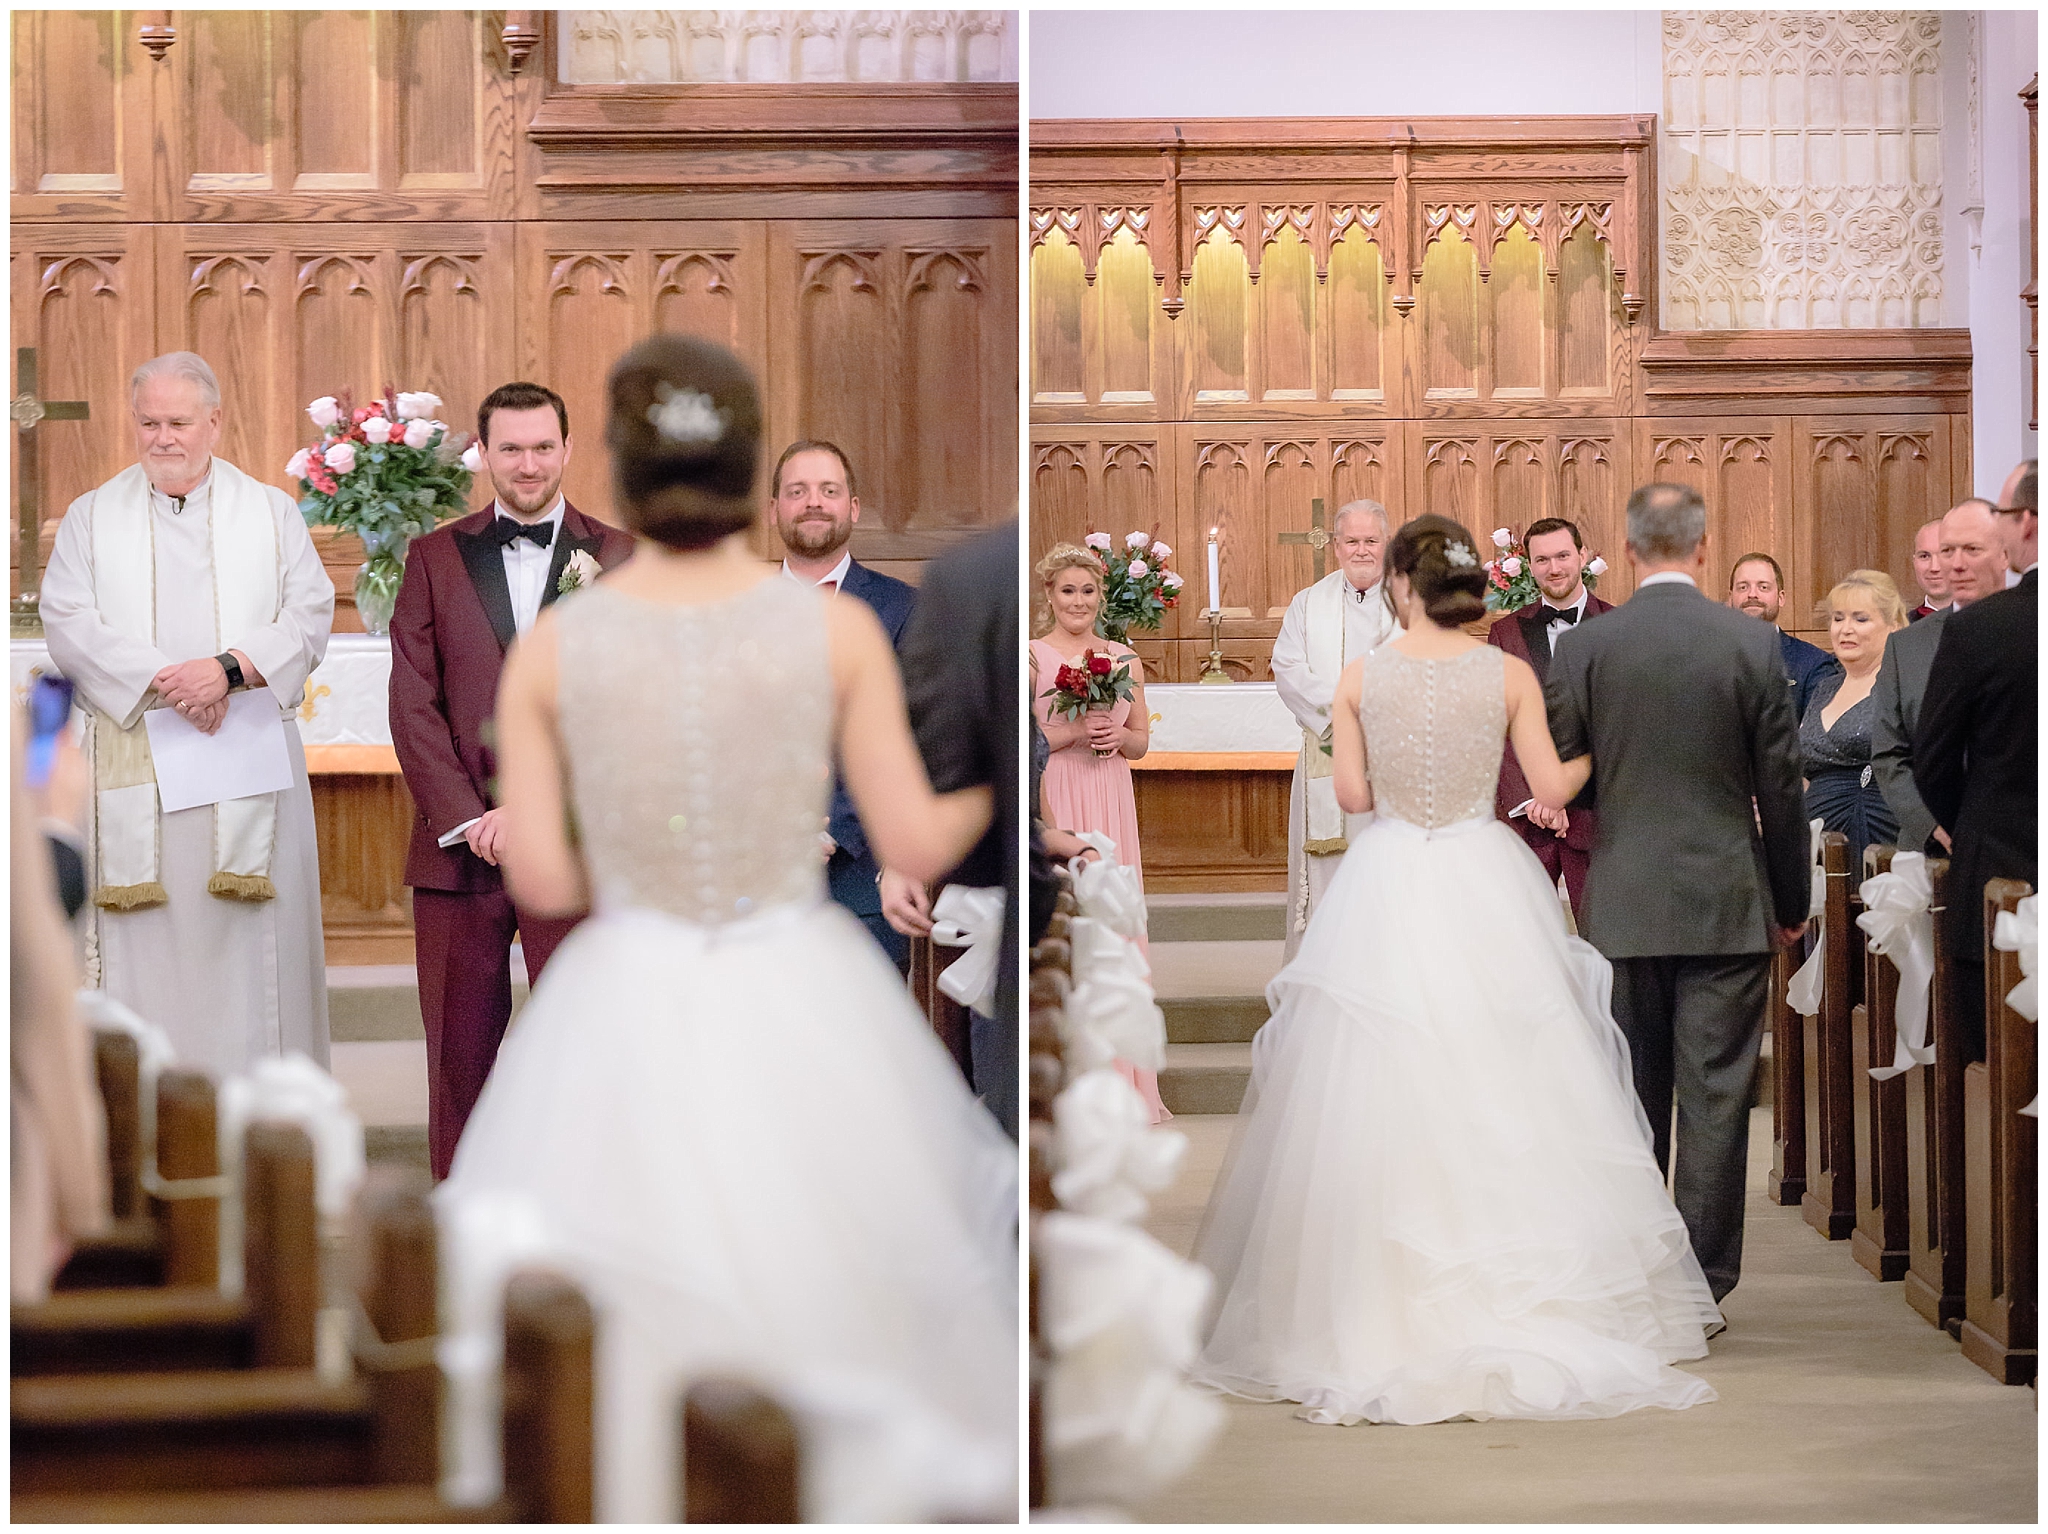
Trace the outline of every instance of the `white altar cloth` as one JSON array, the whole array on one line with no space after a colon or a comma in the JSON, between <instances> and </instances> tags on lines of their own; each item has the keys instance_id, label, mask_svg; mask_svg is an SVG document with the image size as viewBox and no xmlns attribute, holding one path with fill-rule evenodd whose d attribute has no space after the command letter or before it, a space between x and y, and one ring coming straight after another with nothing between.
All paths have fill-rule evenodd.
<instances>
[{"instance_id":1,"label":"white altar cloth","mask_svg":"<svg viewBox=\"0 0 2048 1534\"><path fill-rule=\"evenodd\" d=\"M391 746L388 715L390 648L388 638L363 634L338 634L331 636L324 659L308 678L305 696L298 710L298 724L304 746ZM43 639L14 638L10 646L10 680L15 701L24 702L32 677L38 674L55 674Z\"/></svg>"},{"instance_id":2,"label":"white altar cloth","mask_svg":"<svg viewBox=\"0 0 2048 1534\"><path fill-rule=\"evenodd\" d=\"M1282 702L1273 682L1220 685L1182 684L1148 685L1145 691L1151 724L1149 753L1286 753L1291 759L1301 747L1300 729Z\"/></svg>"}]
</instances>

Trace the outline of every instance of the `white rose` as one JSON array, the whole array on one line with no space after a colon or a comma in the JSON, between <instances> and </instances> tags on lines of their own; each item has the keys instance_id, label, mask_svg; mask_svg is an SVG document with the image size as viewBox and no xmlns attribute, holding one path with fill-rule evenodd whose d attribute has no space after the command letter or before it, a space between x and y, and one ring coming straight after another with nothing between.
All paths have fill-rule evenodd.
<instances>
[{"instance_id":1,"label":"white rose","mask_svg":"<svg viewBox=\"0 0 2048 1534\"><path fill-rule=\"evenodd\" d=\"M367 440L374 445L383 445L389 442L395 424L384 416L372 416L362 422L361 427Z\"/></svg>"},{"instance_id":2,"label":"white rose","mask_svg":"<svg viewBox=\"0 0 2048 1534\"><path fill-rule=\"evenodd\" d=\"M1171 547L1162 542L1154 542L1151 547L1151 554L1155 560L1162 561L1171 556L1172 552Z\"/></svg>"},{"instance_id":3,"label":"white rose","mask_svg":"<svg viewBox=\"0 0 2048 1534\"><path fill-rule=\"evenodd\" d=\"M1142 558L1133 558L1128 565L1128 573L1133 577L1142 577L1148 573L1149 567Z\"/></svg>"},{"instance_id":4,"label":"white rose","mask_svg":"<svg viewBox=\"0 0 2048 1534\"><path fill-rule=\"evenodd\" d=\"M333 425L339 417L339 409L336 399L332 396L324 396L310 403L306 410L313 424L323 430Z\"/></svg>"},{"instance_id":5,"label":"white rose","mask_svg":"<svg viewBox=\"0 0 2048 1534\"><path fill-rule=\"evenodd\" d=\"M1491 536L1495 548L1505 549L1509 547L1513 541L1510 530L1504 527L1494 530Z\"/></svg>"},{"instance_id":6,"label":"white rose","mask_svg":"<svg viewBox=\"0 0 2048 1534\"><path fill-rule=\"evenodd\" d=\"M461 455L460 462L467 471L474 474L482 471L482 461L478 446L473 442Z\"/></svg>"},{"instance_id":7,"label":"white rose","mask_svg":"<svg viewBox=\"0 0 2048 1534\"><path fill-rule=\"evenodd\" d=\"M1604 558L1597 555L1586 566L1587 572L1597 577L1604 574L1608 568Z\"/></svg>"},{"instance_id":8,"label":"white rose","mask_svg":"<svg viewBox=\"0 0 2048 1534\"><path fill-rule=\"evenodd\" d=\"M301 448L292 456L285 468L286 476L304 481L311 462L311 455L309 449Z\"/></svg>"},{"instance_id":9,"label":"white rose","mask_svg":"<svg viewBox=\"0 0 2048 1534\"><path fill-rule=\"evenodd\" d=\"M1127 535L1125 542L1127 548L1133 550L1145 548L1151 540L1149 534L1141 532L1133 532Z\"/></svg>"},{"instance_id":10,"label":"white rose","mask_svg":"<svg viewBox=\"0 0 2048 1534\"><path fill-rule=\"evenodd\" d=\"M1162 583L1170 589L1179 590L1184 584L1184 579L1174 572L1167 572L1162 575Z\"/></svg>"},{"instance_id":11,"label":"white rose","mask_svg":"<svg viewBox=\"0 0 2048 1534\"><path fill-rule=\"evenodd\" d=\"M408 421L431 416L443 403L441 399L429 392L399 393L397 397L398 419Z\"/></svg>"},{"instance_id":12,"label":"white rose","mask_svg":"<svg viewBox=\"0 0 2048 1534\"><path fill-rule=\"evenodd\" d=\"M346 474L352 472L356 465L356 450L353 442L341 441L328 448L323 455L323 460L327 467L340 474Z\"/></svg>"},{"instance_id":13,"label":"white rose","mask_svg":"<svg viewBox=\"0 0 2048 1534\"><path fill-rule=\"evenodd\" d=\"M1518 577L1522 572L1522 562L1519 558L1511 556L1501 562L1501 571L1511 579Z\"/></svg>"},{"instance_id":14,"label":"white rose","mask_svg":"<svg viewBox=\"0 0 2048 1534\"><path fill-rule=\"evenodd\" d=\"M422 450L431 444L439 429L438 423L425 419L414 418L408 421L404 433L405 446Z\"/></svg>"},{"instance_id":15,"label":"white rose","mask_svg":"<svg viewBox=\"0 0 2048 1534\"><path fill-rule=\"evenodd\" d=\"M1106 552L1111 548L1111 540L1109 534L1098 532L1088 533L1084 540L1085 546Z\"/></svg>"}]
</instances>

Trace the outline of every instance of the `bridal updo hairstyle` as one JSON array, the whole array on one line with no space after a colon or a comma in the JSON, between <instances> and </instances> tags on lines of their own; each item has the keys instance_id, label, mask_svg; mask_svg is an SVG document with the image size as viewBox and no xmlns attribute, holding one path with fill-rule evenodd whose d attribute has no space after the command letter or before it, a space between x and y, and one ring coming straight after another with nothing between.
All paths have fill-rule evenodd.
<instances>
[{"instance_id":1,"label":"bridal updo hairstyle","mask_svg":"<svg viewBox=\"0 0 2048 1534\"><path fill-rule=\"evenodd\" d=\"M606 436L612 457L618 509L626 528L678 552L704 549L755 524L757 512L753 492L759 459L761 410L756 383L742 362L721 347L689 337L664 333L647 339L626 353L612 369L608 386L610 410Z\"/></svg>"},{"instance_id":2,"label":"bridal updo hairstyle","mask_svg":"<svg viewBox=\"0 0 2048 1534\"><path fill-rule=\"evenodd\" d=\"M1407 576L1428 617L1439 626L1455 627L1475 621L1485 615L1486 570L1472 535L1457 522L1435 514L1426 514L1404 524L1392 539L1386 555L1387 572ZM1454 560L1446 550L1461 545L1465 559Z\"/></svg>"},{"instance_id":3,"label":"bridal updo hairstyle","mask_svg":"<svg viewBox=\"0 0 2048 1534\"><path fill-rule=\"evenodd\" d=\"M1096 578L1099 588L1105 577L1104 565L1100 557L1092 550L1064 541L1048 551L1033 569L1039 585L1039 600L1033 616L1036 636L1041 637L1051 633L1056 624L1050 601L1050 587L1061 571L1071 568L1083 570Z\"/></svg>"}]
</instances>

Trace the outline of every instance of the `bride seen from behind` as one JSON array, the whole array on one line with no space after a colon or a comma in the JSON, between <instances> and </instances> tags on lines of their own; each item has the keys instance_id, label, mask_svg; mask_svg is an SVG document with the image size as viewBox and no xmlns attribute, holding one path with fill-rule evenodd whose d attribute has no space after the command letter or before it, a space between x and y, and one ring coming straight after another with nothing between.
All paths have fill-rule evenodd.
<instances>
[{"instance_id":1,"label":"bride seen from behind","mask_svg":"<svg viewBox=\"0 0 2048 1534\"><path fill-rule=\"evenodd\" d=\"M1531 668L1460 631L1483 612L1484 573L1469 532L1429 515L1403 526L1388 548L1388 589L1406 633L1346 668L1333 707L1336 790L1346 812L1378 812L1345 855L1294 959L1267 989L1271 1017L1255 1037L1253 1077L1195 1249L1216 1280L1210 1331L1193 1380L1245 1400L1298 1402L1310 1422L1422 1424L1462 1418L1591 1418L1713 1400L1711 1387L1669 1365L1701 1356L1718 1313L1656 1165L1609 1000L1611 966L1567 929L1557 895L1528 846L1492 814L1503 739L1512 739L1539 800L1560 807L1586 782L1591 759L1559 762Z\"/></svg>"},{"instance_id":2,"label":"bride seen from behind","mask_svg":"<svg viewBox=\"0 0 2048 1534\"><path fill-rule=\"evenodd\" d=\"M618 512L641 541L631 561L549 608L507 657L498 707L508 883L525 910L595 912L563 945L509 1033L454 1158L447 1196L518 1201L592 1295L598 1311L597 1510L606 1521L671 1521L679 1511L674 1451L683 1388L711 1372L744 1376L791 1406L801 1435L856 1423L829 1453L806 1445L808 1516L915 1520L945 1515L999 1516L1015 1506L1016 1149L969 1091L883 954L855 919L826 898L818 849L836 756L870 837L888 866L933 879L959 861L990 821L988 789L934 794L914 745L890 645L869 607L786 580L748 551L761 415L753 379L727 352L681 336L655 336L620 359L609 385ZM837 1492L820 1492L814 1469L840 1464Z\"/></svg>"}]
</instances>

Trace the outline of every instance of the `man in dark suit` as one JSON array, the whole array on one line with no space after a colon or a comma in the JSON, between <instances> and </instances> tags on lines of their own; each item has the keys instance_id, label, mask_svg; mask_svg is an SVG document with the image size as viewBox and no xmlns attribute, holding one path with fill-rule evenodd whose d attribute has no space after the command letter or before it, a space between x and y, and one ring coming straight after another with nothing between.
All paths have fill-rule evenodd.
<instances>
[{"instance_id":1,"label":"man in dark suit","mask_svg":"<svg viewBox=\"0 0 2048 1534\"><path fill-rule=\"evenodd\" d=\"M1019 1092L1017 961L1019 920L1018 851L1018 732L1020 727L1016 524L1011 521L928 565L902 649L911 719L927 772L939 792L989 783L996 795L995 819L979 843L939 884L1002 888L1006 904L993 1012L970 1011L971 1079L974 1091L1015 1139ZM884 873L884 909L900 926L919 933L931 930L924 886Z\"/></svg>"},{"instance_id":2,"label":"man in dark suit","mask_svg":"<svg viewBox=\"0 0 2048 1534\"><path fill-rule=\"evenodd\" d=\"M1699 592L1706 565L1704 504L1688 486L1654 484L1637 489L1627 505L1628 555L1637 575L1637 591L1598 622L1575 628L1557 645L1545 690L1550 724L1561 758L1591 754L1600 825L1588 875L1582 926L1585 937L1614 963L1614 1014L1631 1047L1635 1084L1651 1127L1658 1164L1669 1167L1674 1095L1682 1124L1674 1197L1717 1302L1739 1279L1750 1104L1763 1024L1771 951L1803 932L1810 899L1809 836L1802 803L1800 753L1776 635Z\"/></svg>"},{"instance_id":3,"label":"man in dark suit","mask_svg":"<svg viewBox=\"0 0 2048 1534\"><path fill-rule=\"evenodd\" d=\"M1941 562L1941 586L1950 603L1920 622L1889 636L1873 691L1872 777L1900 825L1898 846L1940 857L1949 856L1949 836L1928 809L1915 783L1913 744L1930 673L1943 630L1953 614L2004 587L2006 556L1991 503L1974 497L1960 503L1934 524L1936 552Z\"/></svg>"},{"instance_id":4,"label":"man in dark suit","mask_svg":"<svg viewBox=\"0 0 2048 1534\"><path fill-rule=\"evenodd\" d=\"M1742 555L1731 569L1728 605L1776 626L1783 606L1785 584L1782 569L1772 555L1760 551ZM1784 672L1791 685L1795 727L1804 717L1814 691L1823 678L1840 671L1840 666L1828 652L1779 629L1777 633Z\"/></svg>"},{"instance_id":5,"label":"man in dark suit","mask_svg":"<svg viewBox=\"0 0 2048 1534\"><path fill-rule=\"evenodd\" d=\"M608 569L632 554L632 538L568 505L559 489L571 450L565 406L555 392L531 383L511 383L491 392L478 411L479 453L497 496L492 504L412 543L391 626L390 725L394 748L417 811L404 876L412 888L419 997L428 1046L430 1160L435 1178L446 1177L460 1135L491 1068L511 1014L510 948L517 931L530 984L576 921L522 916L505 892L497 862L504 845L503 810L495 805L495 765L490 729L505 650L556 597L571 559L580 552Z\"/></svg>"},{"instance_id":6,"label":"man in dark suit","mask_svg":"<svg viewBox=\"0 0 2048 1534\"><path fill-rule=\"evenodd\" d=\"M1575 626L1611 610L1612 604L1600 600L1584 584L1585 557L1580 530L1569 520L1550 518L1533 523L1524 533L1524 546L1541 599L1497 619L1487 633L1488 642L1529 662L1541 684L1547 677L1555 643ZM1588 860L1596 839L1596 816L1592 810L1550 811L1536 803L1511 744L1504 748L1496 799L1496 816L1517 830L1541 862L1553 885L1562 873L1575 920L1582 910Z\"/></svg>"},{"instance_id":7,"label":"man in dark suit","mask_svg":"<svg viewBox=\"0 0 2048 1534\"><path fill-rule=\"evenodd\" d=\"M1942 631L1914 741L1915 775L1928 809L1953 838L1944 927L1954 1012L1960 1022L1966 1062L1985 1058L1982 900L1985 882L2001 877L2037 883L2038 780L2037 529L2035 465L2030 459L2007 480L1997 518L2012 565L2023 571L2018 586L1989 594L1952 616Z\"/></svg>"},{"instance_id":8,"label":"man in dark suit","mask_svg":"<svg viewBox=\"0 0 2048 1534\"><path fill-rule=\"evenodd\" d=\"M771 481L770 518L785 547L784 574L790 578L865 601L876 613L900 657L904 634L916 601L915 587L853 561L847 548L860 511L854 472L845 453L831 442L801 439L783 451ZM909 941L891 928L883 916L879 883L880 869L842 781L836 778L824 841L828 885L833 899L861 920L899 969L908 973Z\"/></svg>"}]
</instances>

